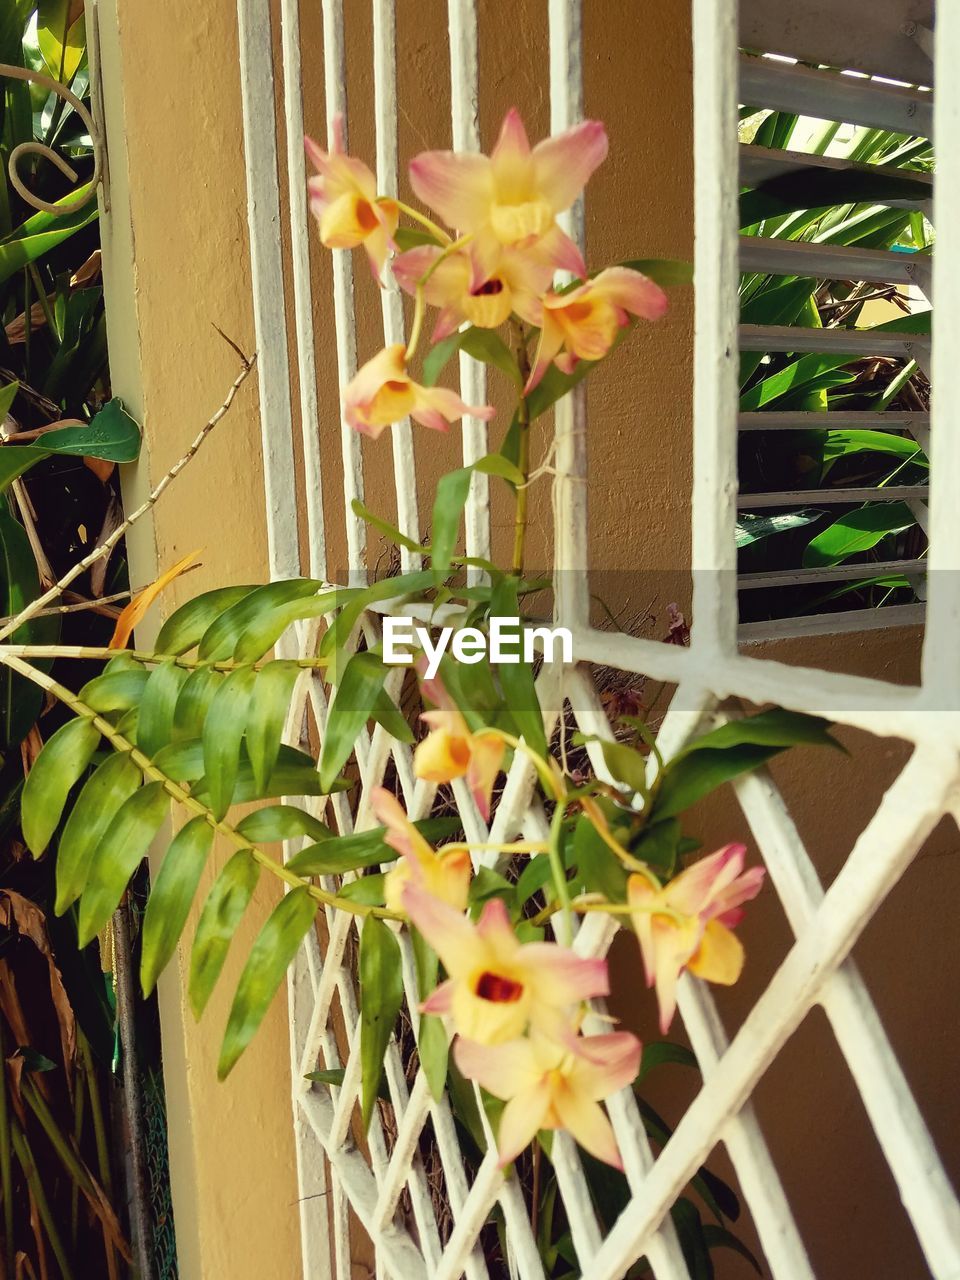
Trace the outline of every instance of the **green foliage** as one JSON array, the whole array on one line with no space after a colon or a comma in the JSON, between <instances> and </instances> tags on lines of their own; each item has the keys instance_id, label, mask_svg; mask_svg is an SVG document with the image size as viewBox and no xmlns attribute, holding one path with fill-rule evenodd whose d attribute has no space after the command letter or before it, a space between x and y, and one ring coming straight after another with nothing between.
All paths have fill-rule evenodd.
<instances>
[{"instance_id":1,"label":"green foliage","mask_svg":"<svg viewBox=\"0 0 960 1280\"><path fill-rule=\"evenodd\" d=\"M362 1114L364 1126L369 1126L380 1080L385 1052L403 1000L402 966L399 944L387 925L379 919L370 918L365 922L361 936L359 958L359 974L361 1017L360 1050L363 1082L362 1087Z\"/></svg>"}]
</instances>

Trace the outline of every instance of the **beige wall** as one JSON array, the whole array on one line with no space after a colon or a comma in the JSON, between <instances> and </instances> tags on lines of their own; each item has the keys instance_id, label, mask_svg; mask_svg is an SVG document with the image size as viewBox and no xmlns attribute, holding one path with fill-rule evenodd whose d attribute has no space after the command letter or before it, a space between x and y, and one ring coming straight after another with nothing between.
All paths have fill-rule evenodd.
<instances>
[{"instance_id":1,"label":"beige wall","mask_svg":"<svg viewBox=\"0 0 960 1280\"><path fill-rule=\"evenodd\" d=\"M128 483L129 498L177 458L234 377L237 361L213 331L214 322L248 348L253 347L234 0L167 0L161 7L109 0L103 17L114 219L107 265L115 388L144 415L148 458ZM248 920L215 1000L198 1029L187 1012L176 967L163 978L161 996L178 1243L184 1280L298 1275L298 1234L284 1001L279 998L264 1028L226 1085L215 1081L215 1057L238 962L269 903L266 891ZM598 570L630 570L628 577L597 576L596 589L630 617L657 614L647 633L662 632L665 603L686 598L689 528L692 298L681 290L662 325L638 328L619 358L590 382L591 562ZM687 0L592 0L586 7L586 107L609 125L612 154L591 185L589 238L592 261L692 255L691 71ZM817 1016L792 1040L757 1097L821 1277L919 1275L915 1249L838 1056ZM857 951L944 1149L949 1145L951 1054L928 1041L953 1025L947 1000L960 975L922 966L946 921L956 839L940 831ZM130 548L135 579L199 546L204 568L177 584L167 606L215 584L261 579L266 572L256 388L248 383L234 410L158 509L153 527ZM850 760L799 752L777 770L822 874L829 881L905 752L897 745L852 735ZM516 102L536 136L548 130L544 0L485 0L480 4L484 142L490 144L505 108ZM398 0L402 156L449 138L449 93L443 0ZM334 572L343 562L336 382L328 262L316 254L317 318L328 532ZM843 666L890 679L915 678L916 636L900 634L782 644L776 655L803 664ZM771 890L753 911L745 931L751 959L743 984L724 1000L733 1026L783 954L790 939ZM353 151L373 156L368 4L347 0ZM318 5L304 5L307 129L324 137ZM389 442L365 442L368 504L387 516L394 511ZM446 440L420 432L416 444L425 508L437 476L457 463L457 429ZM362 267L357 273L360 358L376 350L380 320L375 291ZM743 832L731 796L697 818L708 848ZM531 562L548 563L550 510L547 482L534 492ZM682 1100L676 1076L665 1091L655 1083L657 1105L676 1116ZM636 958L625 939L619 970L625 991L636 987ZM749 1274L733 1255L718 1255L719 1276ZM509 511L494 505L498 538L508 535ZM624 1014L643 1023L650 1001Z\"/></svg>"}]
</instances>

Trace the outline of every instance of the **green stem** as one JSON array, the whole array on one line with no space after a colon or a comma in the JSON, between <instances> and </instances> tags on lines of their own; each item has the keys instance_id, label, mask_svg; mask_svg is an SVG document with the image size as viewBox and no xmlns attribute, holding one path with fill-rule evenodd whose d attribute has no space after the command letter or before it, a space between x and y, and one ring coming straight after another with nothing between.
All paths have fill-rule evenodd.
<instances>
[{"instance_id":1,"label":"green stem","mask_svg":"<svg viewBox=\"0 0 960 1280\"><path fill-rule=\"evenodd\" d=\"M555 930L561 943L568 946L572 943L572 923L571 902L568 884L560 846L562 835L562 826L565 813L565 805L557 803L550 825L549 856L552 875L561 911L561 928Z\"/></svg>"},{"instance_id":2,"label":"green stem","mask_svg":"<svg viewBox=\"0 0 960 1280\"><path fill-rule=\"evenodd\" d=\"M5 1067L0 1065L3 1077L0 1081L0 1191L3 1197L4 1247L5 1275L12 1280L15 1274L14 1267L14 1229L11 1148L10 1116L8 1108L7 1081ZM4 1042L2 1018L0 1020L0 1064L5 1063L6 1056Z\"/></svg>"},{"instance_id":3,"label":"green stem","mask_svg":"<svg viewBox=\"0 0 960 1280\"><path fill-rule=\"evenodd\" d=\"M73 1280L74 1275L64 1249L40 1179L34 1158L27 1139L16 1120L12 1121L12 1146L23 1171L30 1193L36 1205L37 1211L64 1280Z\"/></svg>"},{"instance_id":4,"label":"green stem","mask_svg":"<svg viewBox=\"0 0 960 1280\"><path fill-rule=\"evenodd\" d=\"M146 779L160 783L171 798L195 816L203 818L214 831L227 839L235 848L247 851L259 865L293 888L304 888L320 903L361 916L374 915L384 919L401 920L405 918L390 910L352 901L326 891L304 879L267 855L226 821L217 819L211 810L156 766L154 762L119 732L113 724L96 713L71 691L45 673L9 653L5 647L0 646L0 663L15 671L45 690L79 716L90 721L111 744L115 750L127 754Z\"/></svg>"},{"instance_id":5,"label":"green stem","mask_svg":"<svg viewBox=\"0 0 960 1280\"><path fill-rule=\"evenodd\" d=\"M472 233L446 244L418 281L416 286L415 307L410 337L404 355L405 362L409 362L415 353L419 343L426 309L425 286L444 260L453 253L464 247L472 238Z\"/></svg>"},{"instance_id":6,"label":"green stem","mask_svg":"<svg viewBox=\"0 0 960 1280\"><path fill-rule=\"evenodd\" d=\"M530 467L530 427L529 406L525 393L521 390L517 410L518 434L518 454L517 465L525 480L516 488L516 503L512 565L512 573L519 577L523 571L526 535L528 520L528 486ZM515 323L514 328L516 339L516 356L521 388L525 387L530 375L530 364L522 325Z\"/></svg>"},{"instance_id":7,"label":"green stem","mask_svg":"<svg viewBox=\"0 0 960 1280\"><path fill-rule=\"evenodd\" d=\"M448 234L428 217L412 207L396 199L395 203L399 210L425 227L442 244L449 244L452 239Z\"/></svg>"},{"instance_id":8,"label":"green stem","mask_svg":"<svg viewBox=\"0 0 960 1280\"><path fill-rule=\"evenodd\" d=\"M108 661L123 656L145 665L171 663L189 670L201 668L227 672L247 667L255 667L256 663L239 663L229 660L211 662L182 656L177 656L150 651L91 646L39 645L0 644L0 664L5 663L8 656L15 658L43 660L62 658L82 660L97 660ZM289 660L306 669L326 668L329 659L320 657L303 657Z\"/></svg>"},{"instance_id":9,"label":"green stem","mask_svg":"<svg viewBox=\"0 0 960 1280\"><path fill-rule=\"evenodd\" d=\"M37 298L44 316L52 341L60 341L60 335L57 329L54 315L50 307L45 288L37 267L35 263L31 262L28 267L30 273L37 291ZM31 325L32 321L29 315L25 315L25 323Z\"/></svg>"}]
</instances>

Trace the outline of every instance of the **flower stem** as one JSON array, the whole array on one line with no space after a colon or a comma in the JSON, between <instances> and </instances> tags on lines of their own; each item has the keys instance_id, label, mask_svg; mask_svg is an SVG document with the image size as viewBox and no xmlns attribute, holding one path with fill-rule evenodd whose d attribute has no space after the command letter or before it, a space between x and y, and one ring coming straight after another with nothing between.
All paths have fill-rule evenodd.
<instances>
[{"instance_id":1,"label":"flower stem","mask_svg":"<svg viewBox=\"0 0 960 1280\"><path fill-rule=\"evenodd\" d=\"M22 675L62 702L78 716L90 721L111 744L116 751L127 754L146 779L160 783L171 798L194 815L203 818L213 830L224 837L237 848L248 851L259 865L293 888L305 888L320 903L358 915L375 915L382 918L398 920L404 918L389 910L355 902L325 891L271 858L229 823L215 818L212 811L171 778L102 716L97 714L74 693L48 675L0 647L0 663Z\"/></svg>"},{"instance_id":2,"label":"flower stem","mask_svg":"<svg viewBox=\"0 0 960 1280\"><path fill-rule=\"evenodd\" d=\"M396 204L399 210L425 227L437 240L441 244L449 244L452 238L441 228L428 217L412 207L398 200Z\"/></svg>"},{"instance_id":3,"label":"flower stem","mask_svg":"<svg viewBox=\"0 0 960 1280\"><path fill-rule=\"evenodd\" d=\"M565 813L565 805L558 803L554 811L550 827L549 856L552 876L560 907L560 928L555 927L558 939L564 945L569 946L573 941L571 902L565 868L563 862L560 845L562 834L562 826Z\"/></svg>"},{"instance_id":4,"label":"flower stem","mask_svg":"<svg viewBox=\"0 0 960 1280\"><path fill-rule=\"evenodd\" d=\"M525 542L528 519L528 484L530 465L530 428L529 405L525 394L521 389L517 409L518 435L518 456L517 465L525 481L517 487L512 568L513 575L521 576L523 571ZM522 325L515 323L514 328L516 339L516 358L521 387L525 387L530 375L530 364Z\"/></svg>"}]
</instances>

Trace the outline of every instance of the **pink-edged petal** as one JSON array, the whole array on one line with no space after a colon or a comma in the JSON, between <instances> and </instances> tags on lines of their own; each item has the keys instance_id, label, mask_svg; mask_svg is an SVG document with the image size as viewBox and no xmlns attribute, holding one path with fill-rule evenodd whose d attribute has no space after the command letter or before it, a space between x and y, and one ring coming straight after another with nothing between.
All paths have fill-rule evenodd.
<instances>
[{"instance_id":1,"label":"pink-edged petal","mask_svg":"<svg viewBox=\"0 0 960 1280\"><path fill-rule=\"evenodd\" d=\"M597 1159L622 1171L622 1160L612 1127L601 1105L570 1088L560 1085L553 1092L552 1102L555 1115L561 1124L582 1147Z\"/></svg>"},{"instance_id":2,"label":"pink-edged petal","mask_svg":"<svg viewBox=\"0 0 960 1280\"><path fill-rule=\"evenodd\" d=\"M741 844L730 844L691 865L671 880L666 888L666 896L671 907L684 914L693 915L700 913L718 896L732 884L742 871L747 848Z\"/></svg>"},{"instance_id":3,"label":"pink-edged petal","mask_svg":"<svg viewBox=\"0 0 960 1280\"><path fill-rule=\"evenodd\" d=\"M506 906L501 898L492 898L485 903L476 926L477 936L486 944L495 949L500 958L518 952L520 946L510 920ZM524 959L528 957L530 948L525 948Z\"/></svg>"},{"instance_id":4,"label":"pink-edged petal","mask_svg":"<svg viewBox=\"0 0 960 1280\"><path fill-rule=\"evenodd\" d=\"M711 901L710 908L711 917L730 927L734 926L742 919L743 913L741 904L756 897L762 887L765 877L764 867L751 867L741 874L729 887L722 891Z\"/></svg>"},{"instance_id":5,"label":"pink-edged petal","mask_svg":"<svg viewBox=\"0 0 960 1280\"><path fill-rule=\"evenodd\" d=\"M498 1131L498 1167L503 1168L512 1162L530 1143L540 1129L546 1127L551 1108L550 1092L544 1084L537 1084L532 1088L515 1096L505 1107L501 1116Z\"/></svg>"},{"instance_id":6,"label":"pink-edged petal","mask_svg":"<svg viewBox=\"0 0 960 1280\"><path fill-rule=\"evenodd\" d=\"M559 227L555 225L536 242L536 252L553 268L570 272L575 277L582 280L587 276L587 269L582 253L573 240Z\"/></svg>"},{"instance_id":7,"label":"pink-edged petal","mask_svg":"<svg viewBox=\"0 0 960 1280\"><path fill-rule=\"evenodd\" d=\"M459 709L451 695L446 689L440 676L429 677L425 675L428 665L427 655L421 655L416 664L415 669L420 681L421 692L427 700L433 703L435 707L445 712L460 714Z\"/></svg>"},{"instance_id":8,"label":"pink-edged petal","mask_svg":"<svg viewBox=\"0 0 960 1280\"><path fill-rule=\"evenodd\" d=\"M505 116L497 142L491 154L491 161L496 192L495 198L499 203L518 204L536 198L531 186L532 171L529 140L521 118L515 107L511 108Z\"/></svg>"},{"instance_id":9,"label":"pink-edged petal","mask_svg":"<svg viewBox=\"0 0 960 1280\"><path fill-rule=\"evenodd\" d=\"M543 1074L529 1040L519 1039L496 1045L487 1045L459 1036L455 1042L453 1052L456 1064L463 1076L475 1082L498 1098L508 1099L532 1087Z\"/></svg>"},{"instance_id":10,"label":"pink-edged petal","mask_svg":"<svg viewBox=\"0 0 960 1280\"><path fill-rule=\"evenodd\" d=\"M616 306L621 307L632 314L652 321L661 318L669 307L668 297L657 284L641 273L625 267L611 267L599 273L592 283L593 289L600 295L605 297Z\"/></svg>"},{"instance_id":11,"label":"pink-edged petal","mask_svg":"<svg viewBox=\"0 0 960 1280\"><path fill-rule=\"evenodd\" d=\"M567 352L557 356L554 362L557 368L564 374L569 376L573 374L579 362L579 357L571 353Z\"/></svg>"},{"instance_id":12,"label":"pink-edged petal","mask_svg":"<svg viewBox=\"0 0 960 1280\"><path fill-rule=\"evenodd\" d=\"M422 245L406 250L395 257L391 266L392 273L403 290L412 295L416 292L417 283L431 266L441 251L440 246L430 245Z\"/></svg>"},{"instance_id":13,"label":"pink-edged petal","mask_svg":"<svg viewBox=\"0 0 960 1280\"><path fill-rule=\"evenodd\" d=\"M500 769L506 746L502 740L489 734L481 734L472 735L470 742L470 760L467 772L467 783L479 811L485 822L489 821L491 796L494 784Z\"/></svg>"},{"instance_id":14,"label":"pink-edged petal","mask_svg":"<svg viewBox=\"0 0 960 1280\"><path fill-rule=\"evenodd\" d=\"M442 308L438 313L431 335L430 341L434 345L443 340L457 330L463 318L458 308L452 307Z\"/></svg>"},{"instance_id":15,"label":"pink-edged petal","mask_svg":"<svg viewBox=\"0 0 960 1280\"><path fill-rule=\"evenodd\" d=\"M492 159L504 157L526 156L530 154L530 147L527 133L521 117L517 109L513 106L507 112L502 123L498 139L491 154Z\"/></svg>"},{"instance_id":16,"label":"pink-edged petal","mask_svg":"<svg viewBox=\"0 0 960 1280\"><path fill-rule=\"evenodd\" d=\"M471 972L480 953L486 952L479 941L473 925L467 917L434 898L415 885L411 884L404 889L403 899L405 910L414 924L437 953L451 976Z\"/></svg>"},{"instance_id":17,"label":"pink-edged petal","mask_svg":"<svg viewBox=\"0 0 960 1280\"><path fill-rule=\"evenodd\" d=\"M345 398L351 403L362 404L370 401L387 380L407 381L404 357L404 348L402 344L394 344L383 349L363 365L348 385Z\"/></svg>"},{"instance_id":18,"label":"pink-edged petal","mask_svg":"<svg viewBox=\"0 0 960 1280\"><path fill-rule=\"evenodd\" d=\"M492 418L496 410L491 406L473 406L466 404L454 390L442 387L424 387L414 383L415 400L410 414L423 423L436 429L446 430L446 426L437 427L432 420L437 414L450 423L466 415L486 420Z\"/></svg>"},{"instance_id":19,"label":"pink-edged petal","mask_svg":"<svg viewBox=\"0 0 960 1280\"><path fill-rule=\"evenodd\" d=\"M422 1002L420 1007L422 1012L439 1016L447 1015L451 1010L454 987L452 981L448 980L439 985L430 996Z\"/></svg>"},{"instance_id":20,"label":"pink-edged petal","mask_svg":"<svg viewBox=\"0 0 960 1280\"><path fill-rule=\"evenodd\" d=\"M609 980L606 960L600 957L580 957L570 950L552 943L529 943L522 948L523 963L528 967L530 987L535 989L537 1001L554 1007L573 1004L589 998L609 995ZM504 906L500 899L493 900Z\"/></svg>"},{"instance_id":21,"label":"pink-edged petal","mask_svg":"<svg viewBox=\"0 0 960 1280\"><path fill-rule=\"evenodd\" d=\"M598 121L585 121L579 125L539 143L532 152L532 161L537 189L552 205L556 213L569 208L577 198L588 179L607 155L608 141L604 125Z\"/></svg>"},{"instance_id":22,"label":"pink-edged petal","mask_svg":"<svg viewBox=\"0 0 960 1280\"><path fill-rule=\"evenodd\" d=\"M543 320L532 371L524 389L524 394L528 395L540 382L563 345L564 334L556 319L544 305Z\"/></svg>"},{"instance_id":23,"label":"pink-edged petal","mask_svg":"<svg viewBox=\"0 0 960 1280\"><path fill-rule=\"evenodd\" d=\"M630 1084L637 1076L640 1066L642 1045L638 1038L629 1032L622 1031L580 1038L575 1042L576 1055L570 1077L578 1090L595 1101L603 1100Z\"/></svg>"},{"instance_id":24,"label":"pink-edged petal","mask_svg":"<svg viewBox=\"0 0 960 1280\"><path fill-rule=\"evenodd\" d=\"M418 198L439 214L447 224L463 232L473 231L486 221L494 190L492 167L489 158L478 154L432 151L421 153L412 160L409 167L411 185Z\"/></svg>"},{"instance_id":25,"label":"pink-edged petal","mask_svg":"<svg viewBox=\"0 0 960 1280\"><path fill-rule=\"evenodd\" d=\"M630 906L636 909L631 918L640 946L644 967L646 984L649 989L654 985L656 973L656 958L653 931L653 917L648 909L659 899L660 895L656 893L644 875L634 874L628 878L628 901Z\"/></svg>"},{"instance_id":26,"label":"pink-edged petal","mask_svg":"<svg viewBox=\"0 0 960 1280\"><path fill-rule=\"evenodd\" d=\"M410 416L421 425L431 430L445 433L449 430L450 422L442 413L422 403L411 407Z\"/></svg>"}]
</instances>

